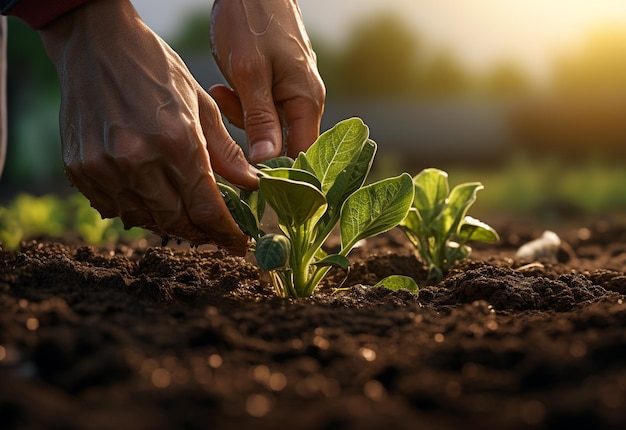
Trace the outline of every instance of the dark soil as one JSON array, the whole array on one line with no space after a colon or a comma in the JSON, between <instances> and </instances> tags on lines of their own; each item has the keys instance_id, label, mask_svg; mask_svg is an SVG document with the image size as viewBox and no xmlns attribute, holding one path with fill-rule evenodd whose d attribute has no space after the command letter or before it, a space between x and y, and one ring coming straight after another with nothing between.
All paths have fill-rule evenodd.
<instances>
[{"instance_id":1,"label":"dark soil","mask_svg":"<svg viewBox=\"0 0 626 430\"><path fill-rule=\"evenodd\" d=\"M539 236L543 231L526 224L496 226L503 239L498 245L482 245L439 284L428 285L425 272L398 231L392 231L352 252L350 273L334 272L313 298L294 300L279 299L253 264L211 248L196 250L142 245L100 249L88 246L45 241L27 242L18 253L0 252L0 429L380 429L542 428L575 429L626 429L626 226L600 221L557 230L564 242L557 261L515 261L513 257L519 244ZM405 291L394 292L369 287L390 273L413 276L422 288L418 296ZM332 288L343 282L346 292L333 293Z\"/></svg>"}]
</instances>

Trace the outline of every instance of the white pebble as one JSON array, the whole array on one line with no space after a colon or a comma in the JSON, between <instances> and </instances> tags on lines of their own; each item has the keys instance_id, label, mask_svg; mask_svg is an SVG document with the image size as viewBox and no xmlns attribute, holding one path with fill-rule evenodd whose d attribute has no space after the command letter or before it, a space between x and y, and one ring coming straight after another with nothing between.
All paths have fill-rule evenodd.
<instances>
[{"instance_id":1,"label":"white pebble","mask_svg":"<svg viewBox=\"0 0 626 430\"><path fill-rule=\"evenodd\" d=\"M557 234L551 231L545 231L542 236L523 245L519 248L516 254L516 259L521 260L535 261L541 258L556 260L558 251L559 251L561 245L561 241Z\"/></svg>"}]
</instances>

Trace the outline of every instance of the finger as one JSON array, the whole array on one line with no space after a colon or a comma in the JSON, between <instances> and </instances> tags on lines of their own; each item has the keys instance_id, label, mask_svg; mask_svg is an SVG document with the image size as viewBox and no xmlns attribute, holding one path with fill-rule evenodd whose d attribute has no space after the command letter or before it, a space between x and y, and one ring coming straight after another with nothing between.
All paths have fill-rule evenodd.
<instances>
[{"instance_id":1,"label":"finger","mask_svg":"<svg viewBox=\"0 0 626 430\"><path fill-rule=\"evenodd\" d=\"M117 195L117 204L127 227L136 222L158 234L185 239L194 244L214 243L238 255L244 255L247 249L248 240L231 217L219 192L205 190L195 185L204 182L210 182L215 185L214 181L209 180L208 165L201 162L188 165L186 169L174 168L169 170L167 175L155 169L146 169L133 175L131 180L133 192L122 192ZM153 218L152 222L145 217L146 213ZM205 208L205 213L197 207ZM143 213L141 208L146 208ZM180 176L184 172L185 177Z\"/></svg>"},{"instance_id":2,"label":"finger","mask_svg":"<svg viewBox=\"0 0 626 430\"><path fill-rule=\"evenodd\" d=\"M274 103L272 92L271 71L263 72L263 67L252 70L244 70L239 77L235 87L240 99L244 114L245 129L248 139L250 161L255 164L280 155L282 151L282 131L280 121Z\"/></svg>"},{"instance_id":3,"label":"finger","mask_svg":"<svg viewBox=\"0 0 626 430\"><path fill-rule=\"evenodd\" d=\"M135 170L126 177L124 188L118 189L114 195L118 213L126 229L137 226L146 228L157 234L175 237L191 241L199 234L199 230L191 221L186 213L179 194L172 185L161 166L154 164L139 165Z\"/></svg>"},{"instance_id":4,"label":"finger","mask_svg":"<svg viewBox=\"0 0 626 430\"><path fill-rule=\"evenodd\" d=\"M113 218L119 215L114 199L110 195L104 188L98 186L98 180L90 180L89 176L83 173L85 170L79 162L73 160L65 164L65 173L71 184L83 194L90 202L91 207L97 210L100 214L102 218Z\"/></svg>"},{"instance_id":5,"label":"finger","mask_svg":"<svg viewBox=\"0 0 626 430\"><path fill-rule=\"evenodd\" d=\"M158 229L156 222L150 213L146 209L139 207L126 206L126 208L121 212L120 217L126 230L135 227L140 227L145 228L157 234L161 234L160 229Z\"/></svg>"},{"instance_id":6,"label":"finger","mask_svg":"<svg viewBox=\"0 0 626 430\"><path fill-rule=\"evenodd\" d=\"M166 235L187 240L195 244L214 243L228 247L233 240L224 240L219 232L213 234L212 224L222 226L223 222L204 225L197 224L190 214L184 198L189 199L185 183L195 181L209 170L203 137L186 127L170 127L171 136L167 138L158 138L150 141L150 145L138 143L128 139L122 139L126 144L109 145L109 156L114 162L102 164L91 163L90 174L96 174L92 181L83 164L83 183L93 184L88 195L96 197L98 202L106 202L110 212L121 218L126 228L140 226L148 229L162 236ZM161 156L148 158L135 156L132 152L141 152L140 148L151 146ZM237 225L231 220L232 233L243 241L247 240L240 231ZM239 246L237 252L242 253ZM109 174L103 175L106 170ZM103 178L109 179L103 182Z\"/></svg>"},{"instance_id":7,"label":"finger","mask_svg":"<svg viewBox=\"0 0 626 430\"><path fill-rule=\"evenodd\" d=\"M172 189L176 196L177 206L171 208L172 213L154 214L159 227L167 233L173 232L195 244L214 243L237 255L244 255L248 247L248 238L240 229L232 217L218 189L210 162L205 138L200 127L205 120L201 120L201 124L196 127L185 127L177 131L171 131L171 135L178 137L172 142L162 142L161 150L166 159L170 161L164 167L170 187L165 184L159 185L157 181L158 188ZM202 92L205 100L199 100L199 105L210 101L214 107L211 120L220 125L228 137L216 106L206 93ZM161 207L163 200L173 197L153 195L155 207L158 199ZM183 227L179 227L178 222L182 223Z\"/></svg>"},{"instance_id":8,"label":"finger","mask_svg":"<svg viewBox=\"0 0 626 430\"><path fill-rule=\"evenodd\" d=\"M226 206L222 196L218 189L213 176L208 174L193 187L193 192L190 200L189 213L195 224L201 226L207 226L208 233L213 238L217 239L217 243L223 247L232 254L240 256L245 255L249 247L249 237L243 233L232 217Z\"/></svg>"},{"instance_id":9,"label":"finger","mask_svg":"<svg viewBox=\"0 0 626 430\"><path fill-rule=\"evenodd\" d=\"M84 183L76 187L89 201L92 208L98 211L103 219L108 218L113 218L118 216L119 212L115 201L111 198L107 192L93 185L87 185Z\"/></svg>"},{"instance_id":10,"label":"finger","mask_svg":"<svg viewBox=\"0 0 626 430\"><path fill-rule=\"evenodd\" d=\"M74 174L67 172L68 176L73 183L80 183L77 187L86 198L90 201L90 205L99 212L102 218L109 218L120 217L126 229L133 227L142 227L148 229L157 234L161 234L154 219L145 207L143 200L134 192L130 190L118 192L116 197L114 197L115 193L102 187L97 186L94 182L86 178L79 180L75 178Z\"/></svg>"},{"instance_id":11,"label":"finger","mask_svg":"<svg viewBox=\"0 0 626 430\"><path fill-rule=\"evenodd\" d=\"M193 243L199 244L206 243L214 243L224 248L229 252L235 255L245 255L248 248L249 239L240 229L231 216L219 191L213 175L207 169L193 182L189 182L189 178L183 178L174 172L172 179L175 187L182 191L182 200L188 216L197 228L196 236L188 239Z\"/></svg>"},{"instance_id":12,"label":"finger","mask_svg":"<svg viewBox=\"0 0 626 430\"><path fill-rule=\"evenodd\" d=\"M133 190L130 189L119 192L116 198L118 208L117 210L126 230L135 227L142 227L150 230L158 234L160 233L160 229L157 227L157 223L148 209L147 205L141 197Z\"/></svg>"},{"instance_id":13,"label":"finger","mask_svg":"<svg viewBox=\"0 0 626 430\"><path fill-rule=\"evenodd\" d=\"M322 113L323 113L323 104L316 103L310 99L304 98L294 98L283 103L281 107L281 115L284 125L284 137L288 156L295 159L299 153L307 150L315 141L319 136Z\"/></svg>"},{"instance_id":14,"label":"finger","mask_svg":"<svg viewBox=\"0 0 626 430\"><path fill-rule=\"evenodd\" d=\"M163 236L164 234L158 227L156 222L143 203L140 203L140 199L134 198L130 200L124 199L125 203L121 206L117 204L111 203L117 207L114 209L103 207L101 203L103 194L98 192L96 193L100 197L94 197L93 192L87 192L82 194L90 201L91 207L98 211L103 219L108 218L114 218L118 216L121 220L125 229L127 230L134 227L138 227L146 229L158 235Z\"/></svg>"},{"instance_id":15,"label":"finger","mask_svg":"<svg viewBox=\"0 0 626 430\"><path fill-rule=\"evenodd\" d=\"M127 130L111 127L104 143L105 155L100 151L84 150L78 169L74 167L71 171L79 171L83 185L88 185L90 189L80 190L92 200L92 205L98 209L103 216L120 216L126 228L141 226L161 235L168 234L184 238L197 235L196 228L184 213L180 213L180 198L165 175L162 159L158 156L160 152L158 147L169 140L153 140L147 141L137 138ZM177 160L174 156L165 157L176 164ZM146 148L152 148L151 153L146 153ZM83 144L88 149L94 145Z\"/></svg>"},{"instance_id":16,"label":"finger","mask_svg":"<svg viewBox=\"0 0 626 430\"><path fill-rule=\"evenodd\" d=\"M218 110L212 100L203 93L200 93L199 97L200 115L202 127L207 144L211 165L214 171L228 181L238 187L251 190L259 187L258 170L249 164L241 147L232 139L221 120Z\"/></svg>"},{"instance_id":17,"label":"finger","mask_svg":"<svg viewBox=\"0 0 626 430\"><path fill-rule=\"evenodd\" d=\"M230 123L239 128L244 129L244 116L242 107L239 98L234 91L222 85L218 84L213 86L209 90L209 94L217 103L221 111L226 117Z\"/></svg>"}]
</instances>

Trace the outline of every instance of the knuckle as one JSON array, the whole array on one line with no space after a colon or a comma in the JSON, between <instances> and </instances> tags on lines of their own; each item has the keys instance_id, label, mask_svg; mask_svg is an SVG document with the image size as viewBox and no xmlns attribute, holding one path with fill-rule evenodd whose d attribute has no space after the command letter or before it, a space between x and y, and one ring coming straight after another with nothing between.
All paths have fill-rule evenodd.
<instances>
[{"instance_id":1,"label":"knuckle","mask_svg":"<svg viewBox=\"0 0 626 430\"><path fill-rule=\"evenodd\" d=\"M243 81L250 80L257 80L259 75L259 70L263 70L267 69L267 64L263 57L256 55L252 56L242 56L237 59L232 61L231 66L232 74Z\"/></svg>"},{"instance_id":2,"label":"knuckle","mask_svg":"<svg viewBox=\"0 0 626 430\"><path fill-rule=\"evenodd\" d=\"M310 110L313 111L310 113L318 113L322 111L325 103L326 97L326 88L321 80L317 81L318 80L311 82L308 88L308 93L304 94L300 99L303 105L308 105Z\"/></svg>"},{"instance_id":3,"label":"knuckle","mask_svg":"<svg viewBox=\"0 0 626 430\"><path fill-rule=\"evenodd\" d=\"M245 164L247 165L247 161L244 153L241 147L235 143L231 141L227 141L223 146L222 154L222 158L224 162L231 165L238 166Z\"/></svg>"},{"instance_id":4,"label":"knuckle","mask_svg":"<svg viewBox=\"0 0 626 430\"><path fill-rule=\"evenodd\" d=\"M165 141L173 142L177 142L189 140L190 130L196 129L196 125L195 121L188 119L179 117L173 118L168 115L165 119L159 118L159 124L160 126L159 131L160 135L166 137Z\"/></svg>"},{"instance_id":5,"label":"knuckle","mask_svg":"<svg viewBox=\"0 0 626 430\"><path fill-rule=\"evenodd\" d=\"M245 123L246 129L250 128L271 127L274 122L275 114L268 108L259 106L248 110L245 113Z\"/></svg>"},{"instance_id":6,"label":"knuckle","mask_svg":"<svg viewBox=\"0 0 626 430\"><path fill-rule=\"evenodd\" d=\"M312 97L315 102L321 106L323 106L325 102L326 96L326 88L324 83L320 78L314 82L311 86L311 91Z\"/></svg>"},{"instance_id":7,"label":"knuckle","mask_svg":"<svg viewBox=\"0 0 626 430\"><path fill-rule=\"evenodd\" d=\"M144 161L146 157L150 155L150 150L142 139L132 137L128 138L117 138L105 146L106 156L116 165L123 167L133 168Z\"/></svg>"}]
</instances>

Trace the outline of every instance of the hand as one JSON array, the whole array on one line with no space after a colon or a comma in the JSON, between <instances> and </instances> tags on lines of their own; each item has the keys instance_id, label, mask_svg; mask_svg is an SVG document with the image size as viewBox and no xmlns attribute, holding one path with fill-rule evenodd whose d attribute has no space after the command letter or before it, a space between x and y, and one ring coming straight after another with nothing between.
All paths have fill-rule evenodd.
<instances>
[{"instance_id":1,"label":"hand","mask_svg":"<svg viewBox=\"0 0 626 430\"><path fill-rule=\"evenodd\" d=\"M212 87L209 91L231 123L246 130L250 147L249 158L255 163L280 155L284 136L287 156L296 157L300 151L304 151L318 138L325 97L325 88L317 70L316 58L305 30L296 0L216 0L212 11L211 36L213 51L217 64L233 89L220 85Z\"/></svg>"},{"instance_id":2,"label":"hand","mask_svg":"<svg viewBox=\"0 0 626 430\"><path fill-rule=\"evenodd\" d=\"M193 78L180 58L157 36L145 26L128 0L92 0L56 20L41 31L46 50L56 67L60 80L62 100L60 118L64 163L67 177L86 196L103 217L120 216L126 227L143 226L161 235L181 238L196 244L213 242L241 256L246 252L248 240L231 217L217 188L213 170L235 185L252 190L259 186L255 171L247 162L243 153L225 130L218 107Z\"/></svg>"}]
</instances>

